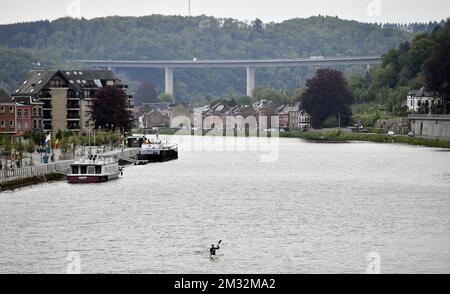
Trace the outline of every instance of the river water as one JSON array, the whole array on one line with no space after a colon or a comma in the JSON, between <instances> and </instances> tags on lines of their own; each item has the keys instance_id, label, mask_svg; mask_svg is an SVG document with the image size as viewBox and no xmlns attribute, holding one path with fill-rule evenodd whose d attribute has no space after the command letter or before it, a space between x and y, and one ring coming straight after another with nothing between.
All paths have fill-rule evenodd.
<instances>
[{"instance_id":1,"label":"river water","mask_svg":"<svg viewBox=\"0 0 450 294\"><path fill-rule=\"evenodd\" d=\"M45 184L0 194L0 273L65 273L69 263L67 256L74 253L80 256L81 273L366 273L369 263L368 256L378 256L375 265L383 273L450 273L450 153L438 149L397 145L362 143L324 144L309 143L298 139L273 139L266 142L258 139L238 138L224 144L223 138L215 138L216 148L209 148L211 143L200 137L175 137L169 141L180 143L180 158L176 161L126 168L123 178L108 183L93 185L70 185L64 182ZM216 260L209 259L208 248L222 238L222 243Z\"/></svg>"}]
</instances>

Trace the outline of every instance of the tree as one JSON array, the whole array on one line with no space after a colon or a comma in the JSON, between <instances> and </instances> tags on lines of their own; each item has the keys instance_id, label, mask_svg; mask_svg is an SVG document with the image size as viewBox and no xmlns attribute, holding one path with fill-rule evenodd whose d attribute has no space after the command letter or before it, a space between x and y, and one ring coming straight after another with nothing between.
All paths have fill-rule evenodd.
<instances>
[{"instance_id":1,"label":"tree","mask_svg":"<svg viewBox=\"0 0 450 294\"><path fill-rule=\"evenodd\" d=\"M448 19L444 26L433 32L433 37L436 42L436 44L430 58L424 63L424 73L427 86L431 89L440 93L444 99L444 103L443 108L448 110L448 105L450 101L450 19Z\"/></svg>"},{"instance_id":2,"label":"tree","mask_svg":"<svg viewBox=\"0 0 450 294\"><path fill-rule=\"evenodd\" d=\"M80 137L76 135L73 135L70 140L71 144L72 142L73 153L73 157L75 160L76 148L79 144L80 146L81 141Z\"/></svg>"},{"instance_id":3,"label":"tree","mask_svg":"<svg viewBox=\"0 0 450 294\"><path fill-rule=\"evenodd\" d=\"M93 104L92 118L95 122L95 128L97 129L101 128L106 129L112 128L114 131L116 128L128 131L131 129L131 118L127 109L128 107L128 98L125 92L118 88L111 86L107 86L97 91L95 97Z\"/></svg>"},{"instance_id":4,"label":"tree","mask_svg":"<svg viewBox=\"0 0 450 294\"><path fill-rule=\"evenodd\" d=\"M44 131L40 130L35 132L34 132L32 137L35 144L39 146L42 146L46 138L46 135Z\"/></svg>"},{"instance_id":5,"label":"tree","mask_svg":"<svg viewBox=\"0 0 450 294\"><path fill-rule=\"evenodd\" d=\"M285 103L289 102L289 98L286 94L267 87L262 86L258 86L254 89L252 98L254 102L262 100L272 101L281 103Z\"/></svg>"},{"instance_id":6,"label":"tree","mask_svg":"<svg viewBox=\"0 0 450 294\"><path fill-rule=\"evenodd\" d=\"M12 152L12 145L9 136L5 135L6 136L3 136L1 143L3 150L3 154L5 157L5 169L8 169L8 160L11 156Z\"/></svg>"},{"instance_id":7,"label":"tree","mask_svg":"<svg viewBox=\"0 0 450 294\"><path fill-rule=\"evenodd\" d=\"M144 103L154 103L158 102L158 93L155 87L152 83L148 82L145 82L141 83L136 92L134 96L134 100L136 105L140 105Z\"/></svg>"},{"instance_id":8,"label":"tree","mask_svg":"<svg viewBox=\"0 0 450 294\"><path fill-rule=\"evenodd\" d=\"M164 93L158 96L158 100L161 102L174 103L176 102L176 97L175 99L174 95L168 93Z\"/></svg>"},{"instance_id":9,"label":"tree","mask_svg":"<svg viewBox=\"0 0 450 294\"><path fill-rule=\"evenodd\" d=\"M261 19L258 18L257 17L253 23L253 26L255 30L260 31L263 29L263 23Z\"/></svg>"},{"instance_id":10,"label":"tree","mask_svg":"<svg viewBox=\"0 0 450 294\"><path fill-rule=\"evenodd\" d=\"M36 145L31 141L30 141L26 144L25 145L25 151L30 154L30 166L34 165L33 164L33 154L36 150Z\"/></svg>"},{"instance_id":11,"label":"tree","mask_svg":"<svg viewBox=\"0 0 450 294\"><path fill-rule=\"evenodd\" d=\"M351 106L354 100L347 83L342 73L338 71L329 69L320 69L316 72L316 76L306 81L306 89L303 95L303 107L311 116L313 128L320 128L330 116L334 116L339 119L343 125L350 123L351 113Z\"/></svg>"},{"instance_id":12,"label":"tree","mask_svg":"<svg viewBox=\"0 0 450 294\"><path fill-rule=\"evenodd\" d=\"M25 152L25 148L24 144L20 141L19 141L15 144L14 148L15 150L19 155L20 168L22 166L23 154Z\"/></svg>"}]
</instances>

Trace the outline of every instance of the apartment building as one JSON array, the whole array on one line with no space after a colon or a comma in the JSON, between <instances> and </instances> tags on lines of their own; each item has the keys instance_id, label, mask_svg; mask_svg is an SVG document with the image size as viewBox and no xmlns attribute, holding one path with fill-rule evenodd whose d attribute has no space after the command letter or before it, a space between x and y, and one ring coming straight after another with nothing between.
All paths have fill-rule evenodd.
<instances>
[{"instance_id":1,"label":"apartment building","mask_svg":"<svg viewBox=\"0 0 450 294\"><path fill-rule=\"evenodd\" d=\"M85 133L91 130L95 126L91 116L94 98L97 90L107 86L115 86L127 92L128 86L123 84L115 74L109 70L38 70L29 72L26 78L12 94L12 98L28 96L41 103L41 122L45 132L56 132L59 130L66 130L76 133ZM133 116L133 107L132 96L128 95L128 110ZM39 114L40 107L36 106L36 114ZM36 126L39 127L39 119L36 119ZM34 119L32 122L34 128Z\"/></svg>"}]
</instances>

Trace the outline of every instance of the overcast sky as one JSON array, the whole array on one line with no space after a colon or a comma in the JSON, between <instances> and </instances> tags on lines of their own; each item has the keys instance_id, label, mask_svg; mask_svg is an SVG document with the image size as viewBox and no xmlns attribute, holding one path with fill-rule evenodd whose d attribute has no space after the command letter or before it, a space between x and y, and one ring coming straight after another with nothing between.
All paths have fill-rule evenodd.
<instances>
[{"instance_id":1,"label":"overcast sky","mask_svg":"<svg viewBox=\"0 0 450 294\"><path fill-rule=\"evenodd\" d=\"M240 20L252 20L259 16L264 22L278 22L288 19L298 17L302 18L320 14L325 15L339 16L340 18L356 20L366 22L407 22L439 20L450 17L450 0L444 0L219 0L191 0L191 7L192 15L200 15L204 14L210 16L236 18ZM52 20L66 16L91 18L115 15L128 16L138 16L154 14L175 15L189 15L188 0L40 0L36 1L24 0L0 0L0 24L47 19Z\"/></svg>"}]
</instances>

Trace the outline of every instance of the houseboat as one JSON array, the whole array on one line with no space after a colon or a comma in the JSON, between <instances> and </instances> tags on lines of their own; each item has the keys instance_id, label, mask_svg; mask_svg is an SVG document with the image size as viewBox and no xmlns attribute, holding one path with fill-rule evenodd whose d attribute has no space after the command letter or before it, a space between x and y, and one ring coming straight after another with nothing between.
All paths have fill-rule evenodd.
<instances>
[{"instance_id":1,"label":"houseboat","mask_svg":"<svg viewBox=\"0 0 450 294\"><path fill-rule=\"evenodd\" d=\"M70 183L95 183L106 182L110 180L117 179L123 172L121 167L119 166L117 156L105 155L90 155L86 158L75 162L70 166L70 174L67 175L67 181Z\"/></svg>"}]
</instances>

